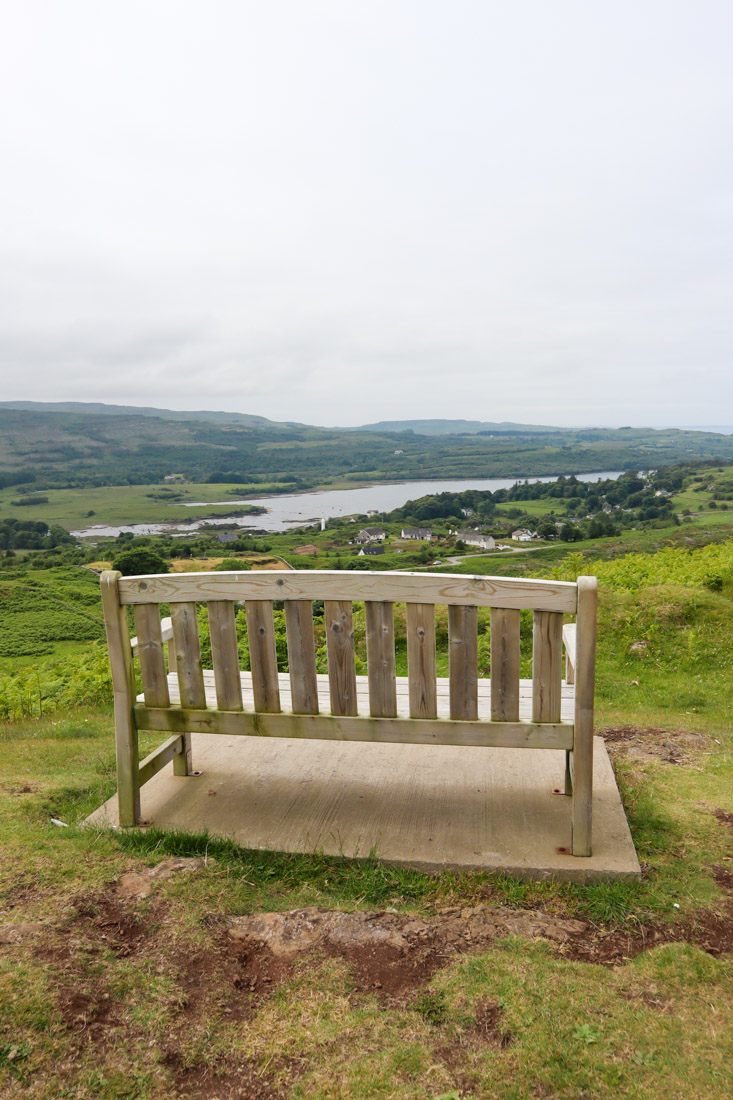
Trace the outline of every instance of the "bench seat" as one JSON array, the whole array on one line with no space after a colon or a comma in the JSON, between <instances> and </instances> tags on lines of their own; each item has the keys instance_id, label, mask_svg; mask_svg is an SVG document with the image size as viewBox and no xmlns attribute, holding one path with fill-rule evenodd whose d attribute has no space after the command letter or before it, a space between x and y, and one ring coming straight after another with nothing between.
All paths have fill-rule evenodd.
<instances>
[{"instance_id":1,"label":"bench seat","mask_svg":"<svg viewBox=\"0 0 733 1100\"><path fill-rule=\"evenodd\" d=\"M532 719L532 679L521 679L519 694L519 719L528 721ZM561 722L572 722L574 714L575 686L562 680L561 693ZM490 679L478 679L478 720L490 721ZM449 718L449 677L437 677L437 702L438 718ZM397 677L397 717L409 718L409 682L407 677ZM369 715L369 698L368 675L356 675L358 714ZM319 707L321 714L330 714L331 710L328 675L317 675ZM240 672L244 711L254 711L254 699L251 672ZM280 673L278 677L281 705L284 713L292 710L290 676L286 673ZM204 682L207 706L216 710L217 702L213 670L204 670ZM167 676L170 703L174 705L180 705L179 677L174 673ZM143 703L145 697L141 694L137 696L137 703Z\"/></svg>"}]
</instances>

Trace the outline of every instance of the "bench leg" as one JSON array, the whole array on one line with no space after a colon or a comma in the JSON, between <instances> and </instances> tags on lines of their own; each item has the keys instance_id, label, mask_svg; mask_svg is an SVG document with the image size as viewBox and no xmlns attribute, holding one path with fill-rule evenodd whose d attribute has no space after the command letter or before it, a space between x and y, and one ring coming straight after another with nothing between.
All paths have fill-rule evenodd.
<instances>
[{"instance_id":1,"label":"bench leg","mask_svg":"<svg viewBox=\"0 0 733 1100\"><path fill-rule=\"evenodd\" d=\"M594 692L596 635L597 578L580 576L578 580L578 603L576 629L574 731L574 740L572 756L572 855L587 857L591 854L593 756Z\"/></svg>"},{"instance_id":2,"label":"bench leg","mask_svg":"<svg viewBox=\"0 0 733 1100\"><path fill-rule=\"evenodd\" d=\"M565 755L565 767L564 794L567 796L571 796L573 792L572 773L572 754L570 750L566 750Z\"/></svg>"},{"instance_id":3,"label":"bench leg","mask_svg":"<svg viewBox=\"0 0 733 1100\"><path fill-rule=\"evenodd\" d=\"M177 754L173 759L173 769L174 775L181 776L189 776L193 774L192 755L192 741L190 733L183 733L182 738L183 747L181 753Z\"/></svg>"},{"instance_id":4,"label":"bench leg","mask_svg":"<svg viewBox=\"0 0 733 1100\"><path fill-rule=\"evenodd\" d=\"M592 727L584 736L578 736L578 731L576 726L576 743L572 755L571 769L572 797L572 854L576 856L591 856L592 807L593 745Z\"/></svg>"},{"instance_id":5,"label":"bench leg","mask_svg":"<svg viewBox=\"0 0 733 1100\"><path fill-rule=\"evenodd\" d=\"M138 825L141 819L138 741L138 732L131 715L126 695L121 697L115 693L115 725L119 823L121 827L129 827Z\"/></svg>"}]
</instances>

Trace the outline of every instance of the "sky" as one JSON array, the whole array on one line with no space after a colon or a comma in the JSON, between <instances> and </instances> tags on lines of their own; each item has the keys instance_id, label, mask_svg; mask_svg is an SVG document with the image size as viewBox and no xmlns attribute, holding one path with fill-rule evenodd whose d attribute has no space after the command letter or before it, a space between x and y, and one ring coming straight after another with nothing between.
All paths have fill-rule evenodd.
<instances>
[{"instance_id":1,"label":"sky","mask_svg":"<svg viewBox=\"0 0 733 1100\"><path fill-rule=\"evenodd\" d=\"M434 417L572 425L712 425L733 423L733 4L725 0L247 0L4 0L0 54L0 400L80 400L183 409L219 409L326 425Z\"/></svg>"}]
</instances>

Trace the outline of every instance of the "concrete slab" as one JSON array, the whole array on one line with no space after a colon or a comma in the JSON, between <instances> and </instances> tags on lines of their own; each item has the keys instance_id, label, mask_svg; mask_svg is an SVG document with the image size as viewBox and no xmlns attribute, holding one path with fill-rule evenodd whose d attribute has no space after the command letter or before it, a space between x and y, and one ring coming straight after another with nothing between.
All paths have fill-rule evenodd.
<instances>
[{"instance_id":1,"label":"concrete slab","mask_svg":"<svg viewBox=\"0 0 733 1100\"><path fill-rule=\"evenodd\" d=\"M640 869L604 742L595 738L593 857L576 858L557 850L570 845L570 799L551 793L564 782L564 753L547 750L523 750L291 740L194 734L193 758L200 777L175 777L169 765L142 788L142 820L160 827L204 831L232 839L247 848L365 857L372 852L383 860L424 870L473 869L504 872L521 878L575 881L640 877ZM86 819L89 826L118 827L116 795Z\"/></svg>"}]
</instances>

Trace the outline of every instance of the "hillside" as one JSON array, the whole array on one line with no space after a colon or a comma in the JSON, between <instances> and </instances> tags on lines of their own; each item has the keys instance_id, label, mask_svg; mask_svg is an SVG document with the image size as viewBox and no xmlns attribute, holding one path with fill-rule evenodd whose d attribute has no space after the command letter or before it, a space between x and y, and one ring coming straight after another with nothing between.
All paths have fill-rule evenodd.
<instances>
[{"instance_id":1,"label":"hillside","mask_svg":"<svg viewBox=\"0 0 733 1100\"><path fill-rule=\"evenodd\" d=\"M31 412L65 413L94 416L135 416L152 417L166 420L187 421L191 420L218 423L234 423L264 427L278 427L277 423L260 416L236 412L194 410L196 411L162 409L151 407L143 407L105 404L100 402L56 402L10 401L0 403L0 409Z\"/></svg>"},{"instance_id":2,"label":"hillside","mask_svg":"<svg viewBox=\"0 0 733 1100\"><path fill-rule=\"evenodd\" d=\"M491 422L457 419L418 419L416 420L382 421L347 430L379 432L408 432L424 435L451 435L518 432L523 433L542 433L563 431L564 429L550 426L530 425L511 422Z\"/></svg>"},{"instance_id":3,"label":"hillside","mask_svg":"<svg viewBox=\"0 0 733 1100\"><path fill-rule=\"evenodd\" d=\"M76 487L158 483L168 474L180 473L189 481L240 484L266 480L292 483L295 477L302 488L358 482L401 481L416 479L551 475L634 468L653 468L681 460L713 458L720 460L733 458L733 437L674 429L537 429L529 427L485 434L409 434L384 431L329 429L249 418L246 422L218 419L189 419L191 415L162 410L76 411L48 411L44 408L20 409L0 406L0 487L18 486L30 490ZM213 413L206 416L220 418L229 414Z\"/></svg>"}]
</instances>

